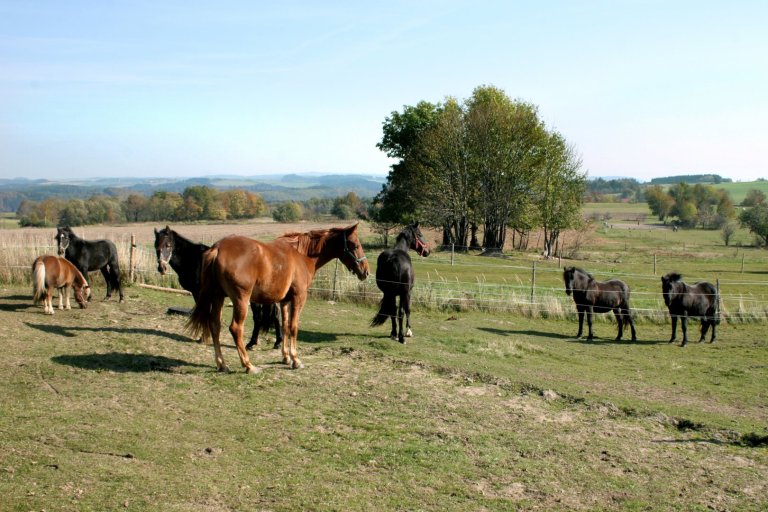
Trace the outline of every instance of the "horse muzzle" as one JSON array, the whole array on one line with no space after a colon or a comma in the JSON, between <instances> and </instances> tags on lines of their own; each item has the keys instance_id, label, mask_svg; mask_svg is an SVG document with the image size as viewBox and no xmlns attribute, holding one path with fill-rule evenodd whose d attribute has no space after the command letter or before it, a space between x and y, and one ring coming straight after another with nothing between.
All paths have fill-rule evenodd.
<instances>
[{"instance_id":1,"label":"horse muzzle","mask_svg":"<svg viewBox=\"0 0 768 512\"><path fill-rule=\"evenodd\" d=\"M168 271L168 266L167 262L163 261L159 261L157 269L158 271L161 275L165 275Z\"/></svg>"}]
</instances>

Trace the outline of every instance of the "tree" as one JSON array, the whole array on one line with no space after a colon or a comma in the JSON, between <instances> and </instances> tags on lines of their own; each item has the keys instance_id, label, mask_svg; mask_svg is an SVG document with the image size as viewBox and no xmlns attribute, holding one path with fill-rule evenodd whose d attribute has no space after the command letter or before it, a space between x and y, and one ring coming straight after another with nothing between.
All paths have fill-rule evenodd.
<instances>
[{"instance_id":1,"label":"tree","mask_svg":"<svg viewBox=\"0 0 768 512\"><path fill-rule=\"evenodd\" d=\"M763 245L768 245L768 205L763 203L742 211L739 217L739 220L742 226L746 228L755 235L761 239Z\"/></svg>"},{"instance_id":2,"label":"tree","mask_svg":"<svg viewBox=\"0 0 768 512\"><path fill-rule=\"evenodd\" d=\"M742 205L746 207L751 207L756 205L766 203L766 197L765 193L760 190L754 189L750 189L747 193L743 201L742 200Z\"/></svg>"},{"instance_id":3,"label":"tree","mask_svg":"<svg viewBox=\"0 0 768 512\"><path fill-rule=\"evenodd\" d=\"M273 219L277 222L281 222L290 223L300 221L302 214L302 208L297 202L284 202L279 205L273 210L272 215Z\"/></svg>"},{"instance_id":4,"label":"tree","mask_svg":"<svg viewBox=\"0 0 768 512\"><path fill-rule=\"evenodd\" d=\"M675 204L674 198L670 195L666 193L660 185L652 185L646 188L645 193L646 200L650 210L661 221L666 223L666 219L670 216L672 210Z\"/></svg>"},{"instance_id":5,"label":"tree","mask_svg":"<svg viewBox=\"0 0 768 512\"><path fill-rule=\"evenodd\" d=\"M567 145L564 138L559 133L552 133L550 137L550 141L546 148L547 154L544 160L543 173L536 196L535 204L539 217L539 221L544 230L544 256L548 258L553 255L561 230L577 226L581 220L581 212L582 200L586 184L586 176L580 172L581 160L577 157L573 148Z\"/></svg>"},{"instance_id":6,"label":"tree","mask_svg":"<svg viewBox=\"0 0 768 512\"><path fill-rule=\"evenodd\" d=\"M123 202L122 208L127 220L130 222L138 222L144 219L148 202L147 198L145 196L138 194L130 194Z\"/></svg>"},{"instance_id":7,"label":"tree","mask_svg":"<svg viewBox=\"0 0 768 512\"><path fill-rule=\"evenodd\" d=\"M726 247L729 246L730 243L737 230L737 226L733 223L727 222L721 227L721 237L723 240Z\"/></svg>"}]
</instances>

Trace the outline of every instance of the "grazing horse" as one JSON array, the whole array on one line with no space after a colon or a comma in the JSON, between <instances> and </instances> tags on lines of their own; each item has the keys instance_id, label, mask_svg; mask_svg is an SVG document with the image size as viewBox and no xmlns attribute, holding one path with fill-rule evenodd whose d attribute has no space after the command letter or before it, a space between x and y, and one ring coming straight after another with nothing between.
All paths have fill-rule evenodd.
<instances>
[{"instance_id":1,"label":"grazing horse","mask_svg":"<svg viewBox=\"0 0 768 512\"><path fill-rule=\"evenodd\" d=\"M180 285L192 294L196 303L200 293L200 276L204 252L211 247L207 245L190 241L179 234L168 226L160 230L154 229L155 239L155 247L158 264L158 272L162 275L166 275L169 266L176 272ZM274 348L279 348L282 343L282 333L277 316L277 309L274 304L264 305L252 303L251 307L254 317L254 328L251 339L245 349L249 349L258 344L258 332L266 332L270 326L274 326L276 337Z\"/></svg>"},{"instance_id":2,"label":"grazing horse","mask_svg":"<svg viewBox=\"0 0 768 512\"><path fill-rule=\"evenodd\" d=\"M387 320L391 318L391 338L405 344L405 337L412 337L412 332L410 326L410 298L415 276L408 250L410 248L425 258L431 252L419 228L419 222L408 226L398 235L394 248L383 251L379 256L377 261L376 278L377 285L384 295L380 303L380 309L371 322L371 326L383 325ZM403 331L403 315L406 320L406 332ZM399 306L395 301L399 296Z\"/></svg>"},{"instance_id":3,"label":"grazing horse","mask_svg":"<svg viewBox=\"0 0 768 512\"><path fill-rule=\"evenodd\" d=\"M672 321L672 332L669 344L676 340L677 321L680 317L683 337L681 346L685 346L687 342L687 320L689 316L701 318L701 334L699 342L703 342L710 325L712 329L710 343L716 342L716 326L719 322L718 306L719 300L717 288L709 282L699 282L691 286L683 282L680 273L669 273L661 278L664 301L668 308Z\"/></svg>"},{"instance_id":4,"label":"grazing horse","mask_svg":"<svg viewBox=\"0 0 768 512\"><path fill-rule=\"evenodd\" d=\"M73 263L86 279L90 271L100 270L105 279L106 285L106 299L110 299L114 288L118 291L120 303L124 301L123 293L120 282L120 271L116 246L111 240L102 240L90 241L82 239L76 236L70 227L58 227L56 238L58 246L58 254Z\"/></svg>"},{"instance_id":5,"label":"grazing horse","mask_svg":"<svg viewBox=\"0 0 768 512\"><path fill-rule=\"evenodd\" d=\"M627 323L631 327L632 341L637 341L636 332L629 303L630 295L630 289L623 281L615 279L604 282L598 282L588 273L577 267L566 267L563 273L566 295L572 295L577 307L579 324L577 339L582 337L584 316L586 312L588 328L588 341L593 339L592 317L594 313L604 313L612 311L616 317L618 328L617 341L622 340L624 327Z\"/></svg>"},{"instance_id":6,"label":"grazing horse","mask_svg":"<svg viewBox=\"0 0 768 512\"><path fill-rule=\"evenodd\" d=\"M44 255L35 259L32 265L33 287L33 298L35 304L44 301L44 313L54 315L52 295L54 289L59 289L59 309L71 309L70 302L70 288L74 288L75 298L81 308L86 308L90 292L89 285L80 271L70 262L64 258L52 255Z\"/></svg>"},{"instance_id":7,"label":"grazing horse","mask_svg":"<svg viewBox=\"0 0 768 512\"><path fill-rule=\"evenodd\" d=\"M194 334L212 338L218 371L229 371L224 362L220 345L221 313L225 297L229 297L233 304L233 314L229 330L234 339L242 365L248 373L256 373L258 369L250 363L243 341L243 329L249 302L267 304L280 302L284 341L282 349L284 363L295 369L304 367L297 354L297 337L300 314L305 304L310 286L317 270L336 257L362 281L369 273L367 260L357 235L357 224L344 228L333 228L302 233L289 233L267 243L236 235L225 237L212 246L203 256L200 295L186 326Z\"/></svg>"}]
</instances>

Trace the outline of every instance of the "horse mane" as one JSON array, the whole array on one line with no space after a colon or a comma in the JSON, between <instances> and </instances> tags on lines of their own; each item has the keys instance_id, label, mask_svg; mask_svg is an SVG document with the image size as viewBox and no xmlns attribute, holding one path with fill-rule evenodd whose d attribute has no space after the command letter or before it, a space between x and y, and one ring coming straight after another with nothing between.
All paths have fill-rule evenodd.
<instances>
[{"instance_id":1,"label":"horse mane","mask_svg":"<svg viewBox=\"0 0 768 512\"><path fill-rule=\"evenodd\" d=\"M570 267L572 268L574 272L579 272L585 275L586 275L589 280L594 280L593 276L589 273L583 269L579 267L574 267Z\"/></svg>"},{"instance_id":2,"label":"horse mane","mask_svg":"<svg viewBox=\"0 0 768 512\"><path fill-rule=\"evenodd\" d=\"M681 281L682 279L682 275L678 273L674 272L670 273L665 276L668 280L670 282L674 282Z\"/></svg>"},{"instance_id":3,"label":"horse mane","mask_svg":"<svg viewBox=\"0 0 768 512\"><path fill-rule=\"evenodd\" d=\"M309 256L315 256L321 253L328 240L335 234L345 232L347 228L342 228L334 227L334 228L314 230L307 232L286 232L277 239L282 240L292 245L300 253Z\"/></svg>"}]
</instances>

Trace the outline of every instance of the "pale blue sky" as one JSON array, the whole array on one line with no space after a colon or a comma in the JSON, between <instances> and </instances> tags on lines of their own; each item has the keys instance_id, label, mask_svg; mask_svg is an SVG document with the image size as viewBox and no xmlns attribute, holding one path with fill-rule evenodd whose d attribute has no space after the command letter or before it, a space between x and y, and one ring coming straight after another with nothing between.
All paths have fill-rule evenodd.
<instances>
[{"instance_id":1,"label":"pale blue sky","mask_svg":"<svg viewBox=\"0 0 768 512\"><path fill-rule=\"evenodd\" d=\"M512 96L538 105L541 118L576 147L590 176L629 176L644 180L663 175L714 172L740 181L768 177L768 1L416 1L361 2L157 1L0 0L0 177L189 176L301 172L386 173L391 163L376 147L386 115L422 100L438 102L450 95L465 100L478 85L493 84Z\"/></svg>"}]
</instances>

